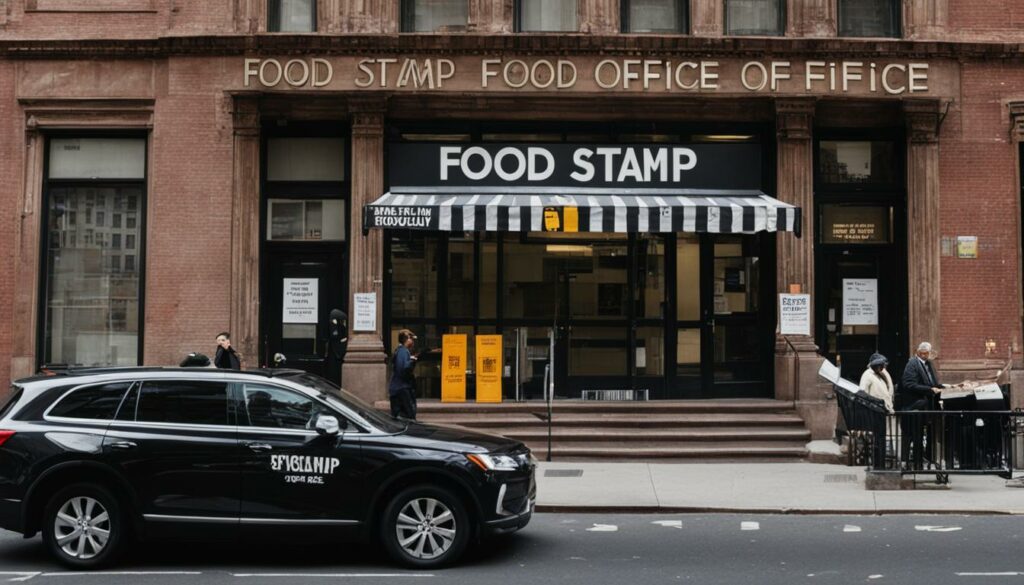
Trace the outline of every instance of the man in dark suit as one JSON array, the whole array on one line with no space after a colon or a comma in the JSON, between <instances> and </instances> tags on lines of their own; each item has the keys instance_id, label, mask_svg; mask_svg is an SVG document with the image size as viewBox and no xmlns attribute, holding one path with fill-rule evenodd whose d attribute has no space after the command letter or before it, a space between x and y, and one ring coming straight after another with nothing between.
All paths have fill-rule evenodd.
<instances>
[{"instance_id":1,"label":"man in dark suit","mask_svg":"<svg viewBox=\"0 0 1024 585\"><path fill-rule=\"evenodd\" d=\"M908 411L937 410L937 401L941 388L931 360L932 348L930 342L922 342L917 349L915 357L910 358L901 377L900 391L902 406L899 410ZM912 458L915 468L920 468L925 454L926 424L925 415L905 414L899 416L902 435L901 453L904 463L911 459L911 445L914 445ZM930 451L935 447L933 436L927 446Z\"/></svg>"}]
</instances>

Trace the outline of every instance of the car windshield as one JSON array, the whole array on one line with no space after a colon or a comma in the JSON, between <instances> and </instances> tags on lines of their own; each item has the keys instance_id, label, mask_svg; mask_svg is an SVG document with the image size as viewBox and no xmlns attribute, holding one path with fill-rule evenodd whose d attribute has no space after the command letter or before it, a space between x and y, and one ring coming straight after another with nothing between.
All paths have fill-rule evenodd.
<instances>
[{"instance_id":1,"label":"car windshield","mask_svg":"<svg viewBox=\"0 0 1024 585\"><path fill-rule=\"evenodd\" d=\"M378 429L387 433L396 433L404 431L408 425L389 416L379 411L366 402L352 394L338 387L330 381L315 375L307 373L296 373L284 377L292 381L317 390L326 395L329 400L347 408Z\"/></svg>"}]
</instances>

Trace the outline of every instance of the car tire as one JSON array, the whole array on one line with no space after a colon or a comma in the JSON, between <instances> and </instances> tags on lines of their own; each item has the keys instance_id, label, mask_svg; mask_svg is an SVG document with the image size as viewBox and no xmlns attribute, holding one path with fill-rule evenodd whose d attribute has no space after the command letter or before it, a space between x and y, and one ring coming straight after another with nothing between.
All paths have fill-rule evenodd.
<instances>
[{"instance_id":1,"label":"car tire","mask_svg":"<svg viewBox=\"0 0 1024 585\"><path fill-rule=\"evenodd\" d=\"M381 524L381 536L385 550L396 561L410 568L431 569L448 565L456 561L464 552L473 531L470 516L461 500L449 490L435 486L419 485L404 490L391 499L384 511Z\"/></svg>"},{"instance_id":2,"label":"car tire","mask_svg":"<svg viewBox=\"0 0 1024 585\"><path fill-rule=\"evenodd\" d=\"M126 537L126 525L121 508L113 494L103 486L89 483L79 483L60 490L49 499L44 510L42 530L43 539L51 554L66 566L77 569L95 569L111 564L122 550Z\"/></svg>"}]
</instances>

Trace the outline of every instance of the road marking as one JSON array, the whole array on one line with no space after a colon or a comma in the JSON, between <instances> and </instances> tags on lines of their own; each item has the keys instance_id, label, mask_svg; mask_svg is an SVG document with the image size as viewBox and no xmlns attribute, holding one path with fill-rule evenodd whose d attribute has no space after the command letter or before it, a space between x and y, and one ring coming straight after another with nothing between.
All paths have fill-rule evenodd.
<instances>
[{"instance_id":1,"label":"road marking","mask_svg":"<svg viewBox=\"0 0 1024 585\"><path fill-rule=\"evenodd\" d=\"M962 528L958 526L937 526L919 525L915 526L915 530L919 531L932 532L952 532L962 530Z\"/></svg>"},{"instance_id":2,"label":"road marking","mask_svg":"<svg viewBox=\"0 0 1024 585\"><path fill-rule=\"evenodd\" d=\"M88 571L82 572L47 572L39 574L39 576L46 577L81 576L191 576L202 575L202 572L194 571L110 571L106 572L98 571L94 572Z\"/></svg>"},{"instance_id":3,"label":"road marking","mask_svg":"<svg viewBox=\"0 0 1024 585\"><path fill-rule=\"evenodd\" d=\"M232 577L243 578L413 578L434 577L434 574L416 573L231 573Z\"/></svg>"},{"instance_id":4,"label":"road marking","mask_svg":"<svg viewBox=\"0 0 1024 585\"><path fill-rule=\"evenodd\" d=\"M585 529L590 532L614 532L618 531L618 526L609 524L600 524L596 523L590 528Z\"/></svg>"},{"instance_id":5,"label":"road marking","mask_svg":"<svg viewBox=\"0 0 1024 585\"><path fill-rule=\"evenodd\" d=\"M960 572L954 573L958 576L976 577L979 576L994 576L998 577L1009 576L1024 576L1024 572L1008 571L1010 572Z\"/></svg>"},{"instance_id":6,"label":"road marking","mask_svg":"<svg viewBox=\"0 0 1024 585\"><path fill-rule=\"evenodd\" d=\"M659 520L657 521L653 521L652 524L670 528L682 529L682 520Z\"/></svg>"},{"instance_id":7,"label":"road marking","mask_svg":"<svg viewBox=\"0 0 1024 585\"><path fill-rule=\"evenodd\" d=\"M843 533L858 533L862 532L861 527L853 525L845 525L843 529Z\"/></svg>"},{"instance_id":8,"label":"road marking","mask_svg":"<svg viewBox=\"0 0 1024 585\"><path fill-rule=\"evenodd\" d=\"M38 572L18 572L4 571L0 573L0 577L13 577L6 580L9 582L22 582L27 581L41 574Z\"/></svg>"},{"instance_id":9,"label":"road marking","mask_svg":"<svg viewBox=\"0 0 1024 585\"><path fill-rule=\"evenodd\" d=\"M871 580L879 579L883 577L883 575L879 574L876 574L868 576L868 579Z\"/></svg>"},{"instance_id":10,"label":"road marking","mask_svg":"<svg viewBox=\"0 0 1024 585\"><path fill-rule=\"evenodd\" d=\"M741 531L755 531L760 530L760 526L759 522L744 521L746 522L741 522Z\"/></svg>"}]
</instances>

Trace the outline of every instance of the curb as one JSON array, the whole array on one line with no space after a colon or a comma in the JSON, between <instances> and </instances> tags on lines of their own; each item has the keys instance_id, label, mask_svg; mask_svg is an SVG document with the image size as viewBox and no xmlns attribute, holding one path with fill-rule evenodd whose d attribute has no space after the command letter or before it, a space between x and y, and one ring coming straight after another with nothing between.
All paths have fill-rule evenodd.
<instances>
[{"instance_id":1,"label":"curb","mask_svg":"<svg viewBox=\"0 0 1024 585\"><path fill-rule=\"evenodd\" d=\"M833 515L856 516L905 515L931 515L981 516L988 515L1012 516L1024 515L1024 510L973 510L941 509L883 509L877 510L817 509L769 508L765 509L753 508L641 506L582 506L536 505L534 509L535 513L618 514L750 514L773 515Z\"/></svg>"}]
</instances>

